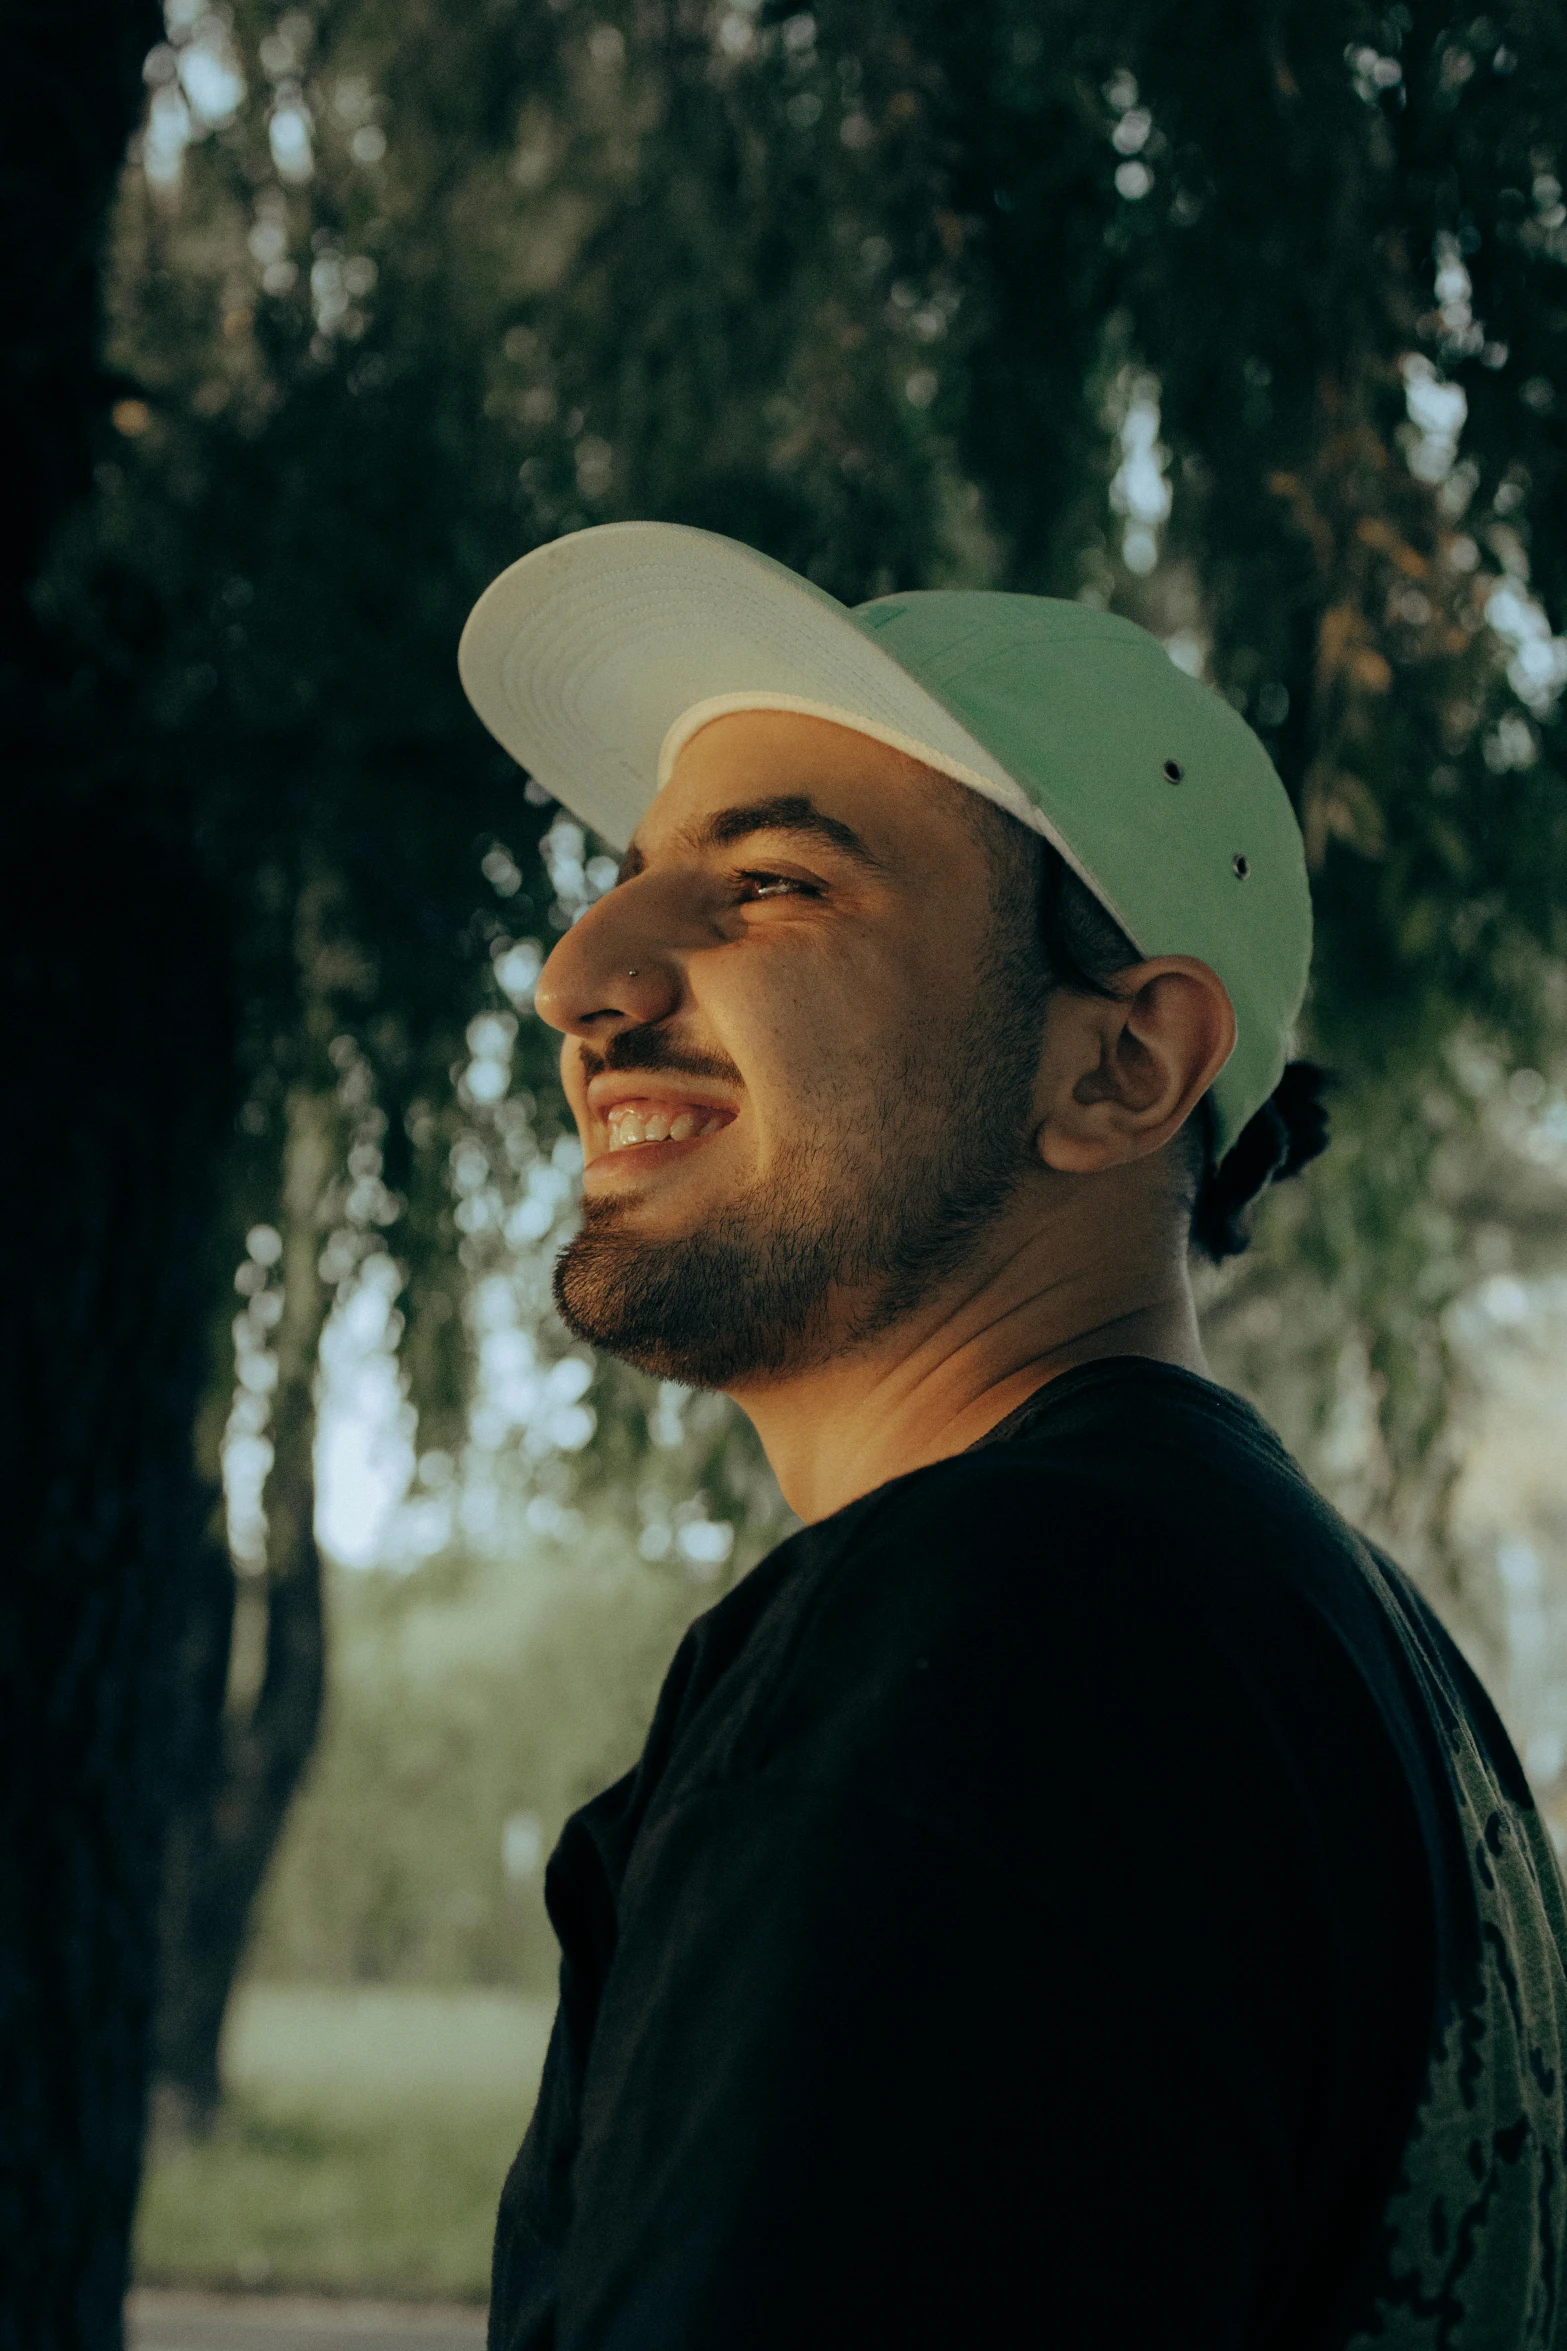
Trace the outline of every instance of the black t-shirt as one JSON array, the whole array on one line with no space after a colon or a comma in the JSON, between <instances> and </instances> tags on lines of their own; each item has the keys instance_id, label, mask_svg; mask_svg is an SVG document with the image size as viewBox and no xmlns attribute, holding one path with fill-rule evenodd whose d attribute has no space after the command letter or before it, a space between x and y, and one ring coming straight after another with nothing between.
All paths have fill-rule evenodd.
<instances>
[{"instance_id":1,"label":"black t-shirt","mask_svg":"<svg viewBox=\"0 0 1567 2351\"><path fill-rule=\"evenodd\" d=\"M670 1671L640 1766L567 1823L546 1886L563 1953L560 2008L536 2113L500 2204L490 2329L493 2351L866 2351L1035 2345L1101 2351L1369 2345L1495 2351L1567 2345L1567 1986L1561 1881L1516 1759L1477 1681L1409 1584L1314 1493L1257 1415L1231 1394L1174 1368L1126 1358L1062 1375L978 1449L894 1481L785 1543L691 1629Z\"/></svg>"}]
</instances>

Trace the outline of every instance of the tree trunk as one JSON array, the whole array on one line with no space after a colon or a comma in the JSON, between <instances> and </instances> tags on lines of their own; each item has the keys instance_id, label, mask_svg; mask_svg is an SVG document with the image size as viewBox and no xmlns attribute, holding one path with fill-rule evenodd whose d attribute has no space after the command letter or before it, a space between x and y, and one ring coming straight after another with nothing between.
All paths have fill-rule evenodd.
<instances>
[{"instance_id":1,"label":"tree trunk","mask_svg":"<svg viewBox=\"0 0 1567 2351\"><path fill-rule=\"evenodd\" d=\"M140 63L162 30L156 0L99 0L84 8L10 11L0 128L0 246L10 306L0 370L0 434L9 456L8 528L0 564L0 752L7 783L7 854L0 892L0 988L5 1004L8 1205L0 1236L6 1343L0 1354L0 1448L8 1543L0 1616L0 2351L116 2351L140 2159L159 1882L180 1696L175 1660L206 1505L191 1460L191 1433L206 1373L207 1232L231 1102L234 1055L224 930L172 792L126 771L94 680L37 625L27 594L56 528L91 490L91 463L111 393L98 367L98 281L105 220L142 97Z\"/></svg>"},{"instance_id":2,"label":"tree trunk","mask_svg":"<svg viewBox=\"0 0 1567 2351\"><path fill-rule=\"evenodd\" d=\"M171 1837L165 1885L162 1985L156 2039L157 2113L161 2127L197 2135L209 2127L221 2096L220 2043L227 2004L243 1955L253 1908L288 1809L316 1741L324 1688L324 1635L320 1564L314 1534L314 1383L326 1299L317 1270L323 1205L334 1169L334 1112L328 1099L301 1086L289 1097L283 1183L283 1314L277 1330L272 1440L275 1454L266 1489L268 1529L264 1572L238 1587L226 1556L212 1563L201 1630L194 1635L186 1671L205 1690L212 1735L206 1756L199 1756ZM233 1656L236 1609L264 1611L264 1666L253 1692L237 1686Z\"/></svg>"},{"instance_id":3,"label":"tree trunk","mask_svg":"<svg viewBox=\"0 0 1567 2351\"><path fill-rule=\"evenodd\" d=\"M141 2144L158 1893L169 1781L182 1698L175 1661L205 1501L191 1465L191 1432L206 1370L204 1248L232 1065L221 948L187 859L98 815L18 862L0 916L8 1014L9 1200L0 1265L8 1322L0 1395L9 1558L0 1615L0 2039L5 2052L6 2110L0 2137L0 2345L7 2351L106 2351L117 2343Z\"/></svg>"}]
</instances>

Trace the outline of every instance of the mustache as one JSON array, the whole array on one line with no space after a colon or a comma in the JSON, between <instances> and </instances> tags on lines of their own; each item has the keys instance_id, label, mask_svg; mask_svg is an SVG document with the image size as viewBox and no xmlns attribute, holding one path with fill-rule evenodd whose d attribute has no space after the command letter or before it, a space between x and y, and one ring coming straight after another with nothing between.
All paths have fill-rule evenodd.
<instances>
[{"instance_id":1,"label":"mustache","mask_svg":"<svg viewBox=\"0 0 1567 2351\"><path fill-rule=\"evenodd\" d=\"M578 1050L584 1082L590 1082L600 1074L656 1073L684 1074L742 1087L740 1072L728 1058L677 1045L657 1025L628 1028L611 1037L602 1052L579 1039Z\"/></svg>"}]
</instances>

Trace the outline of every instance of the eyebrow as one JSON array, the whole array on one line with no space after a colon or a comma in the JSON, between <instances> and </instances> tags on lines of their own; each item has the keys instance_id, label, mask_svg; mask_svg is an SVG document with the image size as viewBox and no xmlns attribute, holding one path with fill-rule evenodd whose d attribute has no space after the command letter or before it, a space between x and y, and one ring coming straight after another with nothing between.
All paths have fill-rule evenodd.
<instances>
[{"instance_id":1,"label":"eyebrow","mask_svg":"<svg viewBox=\"0 0 1567 2351\"><path fill-rule=\"evenodd\" d=\"M778 795L719 811L698 827L693 837L697 848L726 847L761 833L778 832L816 840L840 851L873 872L883 871L882 863L853 828L817 807L806 794L798 793ZM635 843L626 851L618 878L626 881L642 870L646 859Z\"/></svg>"}]
</instances>

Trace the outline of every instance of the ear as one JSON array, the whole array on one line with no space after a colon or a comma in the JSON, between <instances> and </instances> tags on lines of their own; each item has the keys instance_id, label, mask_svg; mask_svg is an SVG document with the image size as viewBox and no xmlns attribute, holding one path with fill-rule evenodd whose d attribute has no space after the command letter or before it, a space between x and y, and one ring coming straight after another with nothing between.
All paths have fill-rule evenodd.
<instances>
[{"instance_id":1,"label":"ear","mask_svg":"<svg viewBox=\"0 0 1567 2351\"><path fill-rule=\"evenodd\" d=\"M1228 1060L1235 1043L1235 1014L1227 992L1211 967L1193 958L1172 956L1148 960L1117 975L1115 997L1101 998L1059 990L1050 997L1036 1099L1036 1147L1045 1165L1064 1173L1092 1173L1151 1155L1173 1137Z\"/></svg>"}]
</instances>

